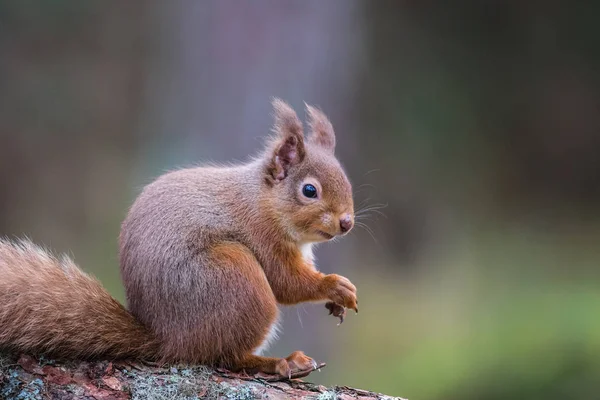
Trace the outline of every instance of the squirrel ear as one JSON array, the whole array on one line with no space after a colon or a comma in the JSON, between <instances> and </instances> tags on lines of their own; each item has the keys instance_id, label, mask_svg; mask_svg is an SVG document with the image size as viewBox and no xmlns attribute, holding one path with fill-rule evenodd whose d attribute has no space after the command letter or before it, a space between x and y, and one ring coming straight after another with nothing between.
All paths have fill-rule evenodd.
<instances>
[{"instance_id":1,"label":"squirrel ear","mask_svg":"<svg viewBox=\"0 0 600 400\"><path fill-rule=\"evenodd\" d=\"M306 111L308 118L308 123L310 127L311 134L308 140L312 143L316 144L332 152L334 151L336 143L335 135L332 124L324 113L317 108L305 103Z\"/></svg>"},{"instance_id":2,"label":"squirrel ear","mask_svg":"<svg viewBox=\"0 0 600 400\"><path fill-rule=\"evenodd\" d=\"M272 149L271 160L269 167L269 172L272 178L276 181L282 181L288 174L290 167L299 163L303 160L305 155L303 130L302 125L295 111L286 103L278 98L274 98L272 102L274 110L274 125L273 130L276 136Z\"/></svg>"}]
</instances>

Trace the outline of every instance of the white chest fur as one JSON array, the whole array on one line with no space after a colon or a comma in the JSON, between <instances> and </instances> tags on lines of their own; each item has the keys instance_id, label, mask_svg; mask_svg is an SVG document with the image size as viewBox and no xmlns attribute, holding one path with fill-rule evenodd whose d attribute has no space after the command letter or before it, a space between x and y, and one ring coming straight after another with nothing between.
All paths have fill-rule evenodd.
<instances>
[{"instance_id":1,"label":"white chest fur","mask_svg":"<svg viewBox=\"0 0 600 400\"><path fill-rule=\"evenodd\" d=\"M300 249L303 256L306 261L312 264L314 263L313 244L311 243L305 243L300 245Z\"/></svg>"}]
</instances>

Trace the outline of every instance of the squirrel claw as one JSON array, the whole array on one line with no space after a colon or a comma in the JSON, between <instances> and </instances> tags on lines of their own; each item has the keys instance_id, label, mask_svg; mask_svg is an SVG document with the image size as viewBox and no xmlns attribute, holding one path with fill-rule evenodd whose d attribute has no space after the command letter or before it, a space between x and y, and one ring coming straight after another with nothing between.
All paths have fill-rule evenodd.
<instances>
[{"instance_id":1,"label":"squirrel claw","mask_svg":"<svg viewBox=\"0 0 600 400\"><path fill-rule=\"evenodd\" d=\"M309 375L310 373L318 370L320 372L321 368L325 367L327 365L324 363L317 363L315 361L311 368L303 370L294 370L291 375L291 379L296 379L305 377Z\"/></svg>"}]
</instances>

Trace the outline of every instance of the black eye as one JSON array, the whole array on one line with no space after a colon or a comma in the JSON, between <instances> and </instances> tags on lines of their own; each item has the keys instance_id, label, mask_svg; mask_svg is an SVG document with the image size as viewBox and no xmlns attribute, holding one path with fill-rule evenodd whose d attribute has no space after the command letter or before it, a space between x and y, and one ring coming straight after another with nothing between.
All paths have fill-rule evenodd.
<instances>
[{"instance_id":1,"label":"black eye","mask_svg":"<svg viewBox=\"0 0 600 400\"><path fill-rule=\"evenodd\" d=\"M303 195L309 198L316 198L317 196L317 189L311 184L305 184L303 187L302 191Z\"/></svg>"}]
</instances>

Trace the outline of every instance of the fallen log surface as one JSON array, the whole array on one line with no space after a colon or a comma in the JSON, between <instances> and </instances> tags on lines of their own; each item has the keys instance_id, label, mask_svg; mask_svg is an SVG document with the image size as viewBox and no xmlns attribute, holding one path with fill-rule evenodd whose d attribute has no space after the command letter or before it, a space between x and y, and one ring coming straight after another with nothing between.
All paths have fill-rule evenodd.
<instances>
[{"instance_id":1,"label":"fallen log surface","mask_svg":"<svg viewBox=\"0 0 600 400\"><path fill-rule=\"evenodd\" d=\"M264 376L255 376L223 370L215 370L204 367L180 368L173 367L169 368L103 361L95 362L61 362L24 355L18 356L0 356L0 399L36 400L40 399L65 400L75 399L96 400L175 400L216 399L239 400L264 399L310 399L317 400L382 399L402 399L359 389L343 386L327 387L306 382L299 379L273 381Z\"/></svg>"}]
</instances>

